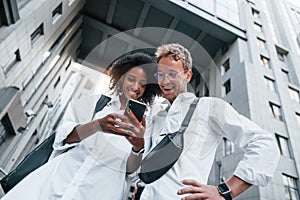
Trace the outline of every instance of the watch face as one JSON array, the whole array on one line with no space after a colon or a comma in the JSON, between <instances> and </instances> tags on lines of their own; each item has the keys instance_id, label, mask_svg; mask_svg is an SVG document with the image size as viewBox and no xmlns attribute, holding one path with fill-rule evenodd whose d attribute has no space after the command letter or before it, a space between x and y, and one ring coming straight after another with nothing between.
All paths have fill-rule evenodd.
<instances>
[{"instance_id":1,"label":"watch face","mask_svg":"<svg viewBox=\"0 0 300 200\"><path fill-rule=\"evenodd\" d=\"M226 184L227 183L220 183L222 184L218 185L218 187L221 193L224 193L230 191L230 190Z\"/></svg>"}]
</instances>

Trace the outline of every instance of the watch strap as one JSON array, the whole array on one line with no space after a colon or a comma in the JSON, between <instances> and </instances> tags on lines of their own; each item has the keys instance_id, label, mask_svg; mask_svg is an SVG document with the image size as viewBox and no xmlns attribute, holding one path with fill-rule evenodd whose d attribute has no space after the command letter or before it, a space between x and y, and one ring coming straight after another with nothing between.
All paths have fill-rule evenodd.
<instances>
[{"instance_id":1,"label":"watch strap","mask_svg":"<svg viewBox=\"0 0 300 200\"><path fill-rule=\"evenodd\" d=\"M137 152L133 150L133 149L132 147L131 153L136 156L139 156L143 154L145 150L144 146L143 148L142 148Z\"/></svg>"},{"instance_id":2,"label":"watch strap","mask_svg":"<svg viewBox=\"0 0 300 200\"><path fill-rule=\"evenodd\" d=\"M230 193L231 191L227 184L225 182L220 184L217 186L219 192L225 199L226 200L232 200L231 193ZM224 191L224 187L228 188L227 189L227 190Z\"/></svg>"}]
</instances>

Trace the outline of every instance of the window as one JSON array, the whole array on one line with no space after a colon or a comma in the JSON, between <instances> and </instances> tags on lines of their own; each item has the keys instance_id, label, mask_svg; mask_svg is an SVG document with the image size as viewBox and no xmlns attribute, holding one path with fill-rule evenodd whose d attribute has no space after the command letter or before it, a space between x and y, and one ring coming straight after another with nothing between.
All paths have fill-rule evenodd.
<instances>
[{"instance_id":1,"label":"window","mask_svg":"<svg viewBox=\"0 0 300 200\"><path fill-rule=\"evenodd\" d=\"M9 60L6 65L2 67L3 69L4 74L7 75L13 68L17 63L17 62L21 61L21 58L19 50L20 49L16 50L14 54Z\"/></svg>"},{"instance_id":2,"label":"window","mask_svg":"<svg viewBox=\"0 0 300 200\"><path fill-rule=\"evenodd\" d=\"M1 120L0 123L0 147L1 145L7 138L8 137L15 135L15 132L12 125L8 115L7 112Z\"/></svg>"},{"instance_id":3,"label":"window","mask_svg":"<svg viewBox=\"0 0 300 200\"><path fill-rule=\"evenodd\" d=\"M281 155L285 156L290 158L291 157L288 145L288 139L284 137L277 134L275 134L277 142Z\"/></svg>"},{"instance_id":4,"label":"window","mask_svg":"<svg viewBox=\"0 0 300 200\"><path fill-rule=\"evenodd\" d=\"M230 68L230 63L228 58L222 65L221 71L221 75L224 75L226 71L227 72Z\"/></svg>"},{"instance_id":5,"label":"window","mask_svg":"<svg viewBox=\"0 0 300 200\"><path fill-rule=\"evenodd\" d=\"M259 11L253 8L252 9L252 14L255 18L259 18Z\"/></svg>"},{"instance_id":6,"label":"window","mask_svg":"<svg viewBox=\"0 0 300 200\"><path fill-rule=\"evenodd\" d=\"M256 42L258 47L265 49L265 41L259 38L258 37Z\"/></svg>"},{"instance_id":7,"label":"window","mask_svg":"<svg viewBox=\"0 0 300 200\"><path fill-rule=\"evenodd\" d=\"M278 120L283 121L282 113L281 111L281 107L277 105L270 102L269 103L269 104L272 114L273 117Z\"/></svg>"},{"instance_id":8,"label":"window","mask_svg":"<svg viewBox=\"0 0 300 200\"><path fill-rule=\"evenodd\" d=\"M291 87L289 87L289 92L292 100L297 101L295 102L299 102L299 91Z\"/></svg>"},{"instance_id":9,"label":"window","mask_svg":"<svg viewBox=\"0 0 300 200\"><path fill-rule=\"evenodd\" d=\"M300 128L300 113L297 113L296 111L296 119L299 126Z\"/></svg>"},{"instance_id":10,"label":"window","mask_svg":"<svg viewBox=\"0 0 300 200\"><path fill-rule=\"evenodd\" d=\"M275 83L275 81L270 78L269 78L265 76L264 79L265 83L269 90L274 91L272 92L276 92Z\"/></svg>"},{"instance_id":11,"label":"window","mask_svg":"<svg viewBox=\"0 0 300 200\"><path fill-rule=\"evenodd\" d=\"M43 22L31 35L31 44L33 45L44 33L43 26Z\"/></svg>"},{"instance_id":12,"label":"window","mask_svg":"<svg viewBox=\"0 0 300 200\"><path fill-rule=\"evenodd\" d=\"M71 6L75 0L68 0L68 6Z\"/></svg>"},{"instance_id":13,"label":"window","mask_svg":"<svg viewBox=\"0 0 300 200\"><path fill-rule=\"evenodd\" d=\"M255 3L249 0L246 0L249 5L251 6L255 6Z\"/></svg>"},{"instance_id":14,"label":"window","mask_svg":"<svg viewBox=\"0 0 300 200\"><path fill-rule=\"evenodd\" d=\"M223 84L225 89L225 94L228 94L231 90L231 86L230 79L228 80Z\"/></svg>"},{"instance_id":15,"label":"window","mask_svg":"<svg viewBox=\"0 0 300 200\"><path fill-rule=\"evenodd\" d=\"M60 77L60 75L54 84L53 88L54 86L54 90L55 89L59 83L61 79Z\"/></svg>"},{"instance_id":16,"label":"window","mask_svg":"<svg viewBox=\"0 0 300 200\"><path fill-rule=\"evenodd\" d=\"M1 122L0 123L0 147L1 145L5 140L7 134L5 128Z\"/></svg>"},{"instance_id":17,"label":"window","mask_svg":"<svg viewBox=\"0 0 300 200\"><path fill-rule=\"evenodd\" d=\"M256 23L254 23L254 29L259 32L262 32L262 26Z\"/></svg>"},{"instance_id":18,"label":"window","mask_svg":"<svg viewBox=\"0 0 300 200\"><path fill-rule=\"evenodd\" d=\"M278 59L283 62L285 62L285 56L287 55L283 54L285 53L277 52Z\"/></svg>"},{"instance_id":19,"label":"window","mask_svg":"<svg viewBox=\"0 0 300 200\"><path fill-rule=\"evenodd\" d=\"M60 3L52 12L52 20L53 24L61 17L62 13L62 3Z\"/></svg>"},{"instance_id":20,"label":"window","mask_svg":"<svg viewBox=\"0 0 300 200\"><path fill-rule=\"evenodd\" d=\"M299 199L299 195L297 185L297 180L294 178L284 174L282 174L283 183L285 188L285 199L288 200L297 200Z\"/></svg>"},{"instance_id":21,"label":"window","mask_svg":"<svg viewBox=\"0 0 300 200\"><path fill-rule=\"evenodd\" d=\"M270 68L269 61L269 59L261 55L260 58L262 68L263 67Z\"/></svg>"},{"instance_id":22,"label":"window","mask_svg":"<svg viewBox=\"0 0 300 200\"><path fill-rule=\"evenodd\" d=\"M290 81L289 76L289 75L288 71L287 71L283 69L280 71L282 72L282 76L284 81L289 82Z\"/></svg>"},{"instance_id":23,"label":"window","mask_svg":"<svg viewBox=\"0 0 300 200\"><path fill-rule=\"evenodd\" d=\"M234 144L226 138L223 138L223 142L224 156L226 156L230 155L234 153Z\"/></svg>"}]
</instances>

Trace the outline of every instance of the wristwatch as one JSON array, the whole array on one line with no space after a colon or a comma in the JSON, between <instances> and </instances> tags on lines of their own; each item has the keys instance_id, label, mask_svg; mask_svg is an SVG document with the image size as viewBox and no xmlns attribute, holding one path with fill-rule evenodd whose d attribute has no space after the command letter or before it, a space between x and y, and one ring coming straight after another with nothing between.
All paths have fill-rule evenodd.
<instances>
[{"instance_id":1,"label":"wristwatch","mask_svg":"<svg viewBox=\"0 0 300 200\"><path fill-rule=\"evenodd\" d=\"M143 154L145 150L144 146L143 148L141 148L138 152L134 151L134 150L132 147L131 153L136 156L139 156Z\"/></svg>"},{"instance_id":2,"label":"wristwatch","mask_svg":"<svg viewBox=\"0 0 300 200\"><path fill-rule=\"evenodd\" d=\"M226 200L232 200L231 194L230 193L231 191L227 184L224 182L220 184L217 186L219 192L225 199Z\"/></svg>"}]
</instances>

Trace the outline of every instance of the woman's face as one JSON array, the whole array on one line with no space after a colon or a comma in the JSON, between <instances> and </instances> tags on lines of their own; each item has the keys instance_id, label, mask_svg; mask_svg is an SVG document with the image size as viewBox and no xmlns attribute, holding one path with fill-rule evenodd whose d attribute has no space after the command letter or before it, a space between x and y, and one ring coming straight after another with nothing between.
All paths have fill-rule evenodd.
<instances>
[{"instance_id":1,"label":"woman's face","mask_svg":"<svg viewBox=\"0 0 300 200\"><path fill-rule=\"evenodd\" d=\"M146 74L141 67L134 67L125 74L123 78L122 91L123 89L123 95L125 98L126 99L131 99L129 98L136 99L140 98L143 94L144 93L147 82L147 78Z\"/></svg>"}]
</instances>

